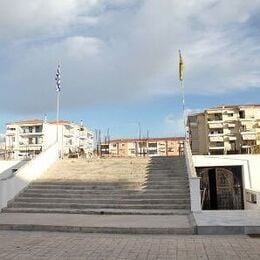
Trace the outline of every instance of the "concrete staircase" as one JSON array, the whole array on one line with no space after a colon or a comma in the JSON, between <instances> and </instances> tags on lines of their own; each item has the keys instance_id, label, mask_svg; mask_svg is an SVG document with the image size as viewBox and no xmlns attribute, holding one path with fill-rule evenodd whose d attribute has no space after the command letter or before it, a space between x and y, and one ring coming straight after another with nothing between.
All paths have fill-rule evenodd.
<instances>
[{"instance_id":1,"label":"concrete staircase","mask_svg":"<svg viewBox=\"0 0 260 260\"><path fill-rule=\"evenodd\" d=\"M68 216L68 214L77 214L84 215L89 218L94 215L100 219L100 223L102 223L101 215L106 223L110 214L112 223L108 228L112 232L113 228L119 232L133 232L138 233L137 229L130 223L127 227L127 221L144 223L144 227L139 227L139 231L144 229L146 233L154 233L155 229L159 233L189 234L193 233L193 228L189 221L190 205L188 180L184 157L154 157L150 159L146 158L117 158L82 160L62 160L58 162L40 179L32 183L20 194L12 201L8 203L8 207L2 210L7 214L37 214L41 216L48 214L49 219L57 213ZM119 217L118 222L126 221L119 230L115 225L114 219L116 215ZM160 224L150 226L145 222L145 218L153 223L164 221L164 225ZM103 228L94 225L98 231ZM179 225L174 226L174 220ZM165 226L165 221L170 223ZM183 227L180 223L184 223ZM91 229L94 233L92 225ZM66 231L69 231L67 226Z\"/></svg>"}]
</instances>

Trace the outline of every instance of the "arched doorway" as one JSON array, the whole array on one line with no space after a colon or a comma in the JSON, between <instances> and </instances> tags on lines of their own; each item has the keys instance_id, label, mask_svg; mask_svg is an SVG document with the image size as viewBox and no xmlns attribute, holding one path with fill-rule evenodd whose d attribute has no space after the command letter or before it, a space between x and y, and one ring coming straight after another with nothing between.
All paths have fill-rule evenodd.
<instances>
[{"instance_id":1,"label":"arched doorway","mask_svg":"<svg viewBox=\"0 0 260 260\"><path fill-rule=\"evenodd\" d=\"M197 173L200 178L201 176L202 203L202 207L204 210L229 209L244 209L243 196L242 173L240 166L232 166L230 167L205 167L197 168Z\"/></svg>"}]
</instances>

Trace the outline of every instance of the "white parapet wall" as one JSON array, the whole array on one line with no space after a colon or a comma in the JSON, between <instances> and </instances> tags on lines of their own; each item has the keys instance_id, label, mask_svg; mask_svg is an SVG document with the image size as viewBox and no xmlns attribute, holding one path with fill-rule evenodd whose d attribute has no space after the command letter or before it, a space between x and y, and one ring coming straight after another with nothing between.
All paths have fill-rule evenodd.
<instances>
[{"instance_id":1,"label":"white parapet wall","mask_svg":"<svg viewBox=\"0 0 260 260\"><path fill-rule=\"evenodd\" d=\"M245 205L245 209L260 209L260 155L238 154L240 155L192 155L194 167L204 167L235 166L242 166L243 182Z\"/></svg>"},{"instance_id":2,"label":"white parapet wall","mask_svg":"<svg viewBox=\"0 0 260 260\"><path fill-rule=\"evenodd\" d=\"M6 178L19 169L29 161L27 160L0 160L0 179Z\"/></svg>"},{"instance_id":3,"label":"white parapet wall","mask_svg":"<svg viewBox=\"0 0 260 260\"><path fill-rule=\"evenodd\" d=\"M59 158L59 154L58 145L54 144L49 148L27 163L23 166L16 172L6 177L0 179L0 210L7 206L8 201L12 200L16 195L20 192L32 181L38 178Z\"/></svg>"},{"instance_id":4,"label":"white parapet wall","mask_svg":"<svg viewBox=\"0 0 260 260\"><path fill-rule=\"evenodd\" d=\"M193 212L197 212L201 211L201 204L200 185L200 179L201 178L197 177L195 168L193 162L192 155L189 142L187 141L185 141L184 146L184 152L188 174L189 181L190 195L191 211Z\"/></svg>"},{"instance_id":5,"label":"white parapet wall","mask_svg":"<svg viewBox=\"0 0 260 260\"><path fill-rule=\"evenodd\" d=\"M20 162L22 161L20 160L0 160L0 175L5 171L10 168L15 166L16 165Z\"/></svg>"}]
</instances>

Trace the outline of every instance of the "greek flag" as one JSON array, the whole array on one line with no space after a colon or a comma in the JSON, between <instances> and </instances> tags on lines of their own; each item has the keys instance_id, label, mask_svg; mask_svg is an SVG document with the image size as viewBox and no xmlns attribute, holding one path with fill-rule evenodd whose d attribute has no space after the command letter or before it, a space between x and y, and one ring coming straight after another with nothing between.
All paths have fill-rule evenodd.
<instances>
[{"instance_id":1,"label":"greek flag","mask_svg":"<svg viewBox=\"0 0 260 260\"><path fill-rule=\"evenodd\" d=\"M59 92L60 92L61 88L61 76L60 63L57 68L55 79L56 83L56 91Z\"/></svg>"}]
</instances>

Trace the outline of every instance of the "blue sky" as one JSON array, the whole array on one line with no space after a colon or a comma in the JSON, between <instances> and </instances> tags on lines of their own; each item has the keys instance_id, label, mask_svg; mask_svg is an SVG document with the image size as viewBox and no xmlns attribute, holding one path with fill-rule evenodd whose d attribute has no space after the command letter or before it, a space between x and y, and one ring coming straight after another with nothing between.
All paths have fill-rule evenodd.
<instances>
[{"instance_id":1,"label":"blue sky","mask_svg":"<svg viewBox=\"0 0 260 260\"><path fill-rule=\"evenodd\" d=\"M54 75L59 61L62 69L61 118L77 122L83 120L91 129L101 129L104 133L108 127L112 137L138 136L138 121L145 136L148 129L150 136L175 136L183 134L182 103L178 79L178 48L182 49L185 65L185 82L186 114L219 104L259 103L260 91L260 32L260 1L228 0L189 0L185 1L169 0L42 0L13 0L12 4L7 1L0 1L0 132L4 131L6 122L19 119L34 118L43 118L45 113L49 119L55 118L55 88Z\"/></svg>"}]
</instances>

